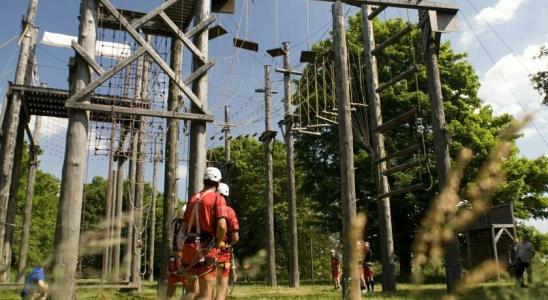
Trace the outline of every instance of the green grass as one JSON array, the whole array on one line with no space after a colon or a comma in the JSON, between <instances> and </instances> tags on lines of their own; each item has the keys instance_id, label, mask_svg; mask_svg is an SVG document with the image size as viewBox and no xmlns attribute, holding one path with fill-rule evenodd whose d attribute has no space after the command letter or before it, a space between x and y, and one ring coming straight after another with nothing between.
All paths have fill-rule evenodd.
<instances>
[{"instance_id":1,"label":"green grass","mask_svg":"<svg viewBox=\"0 0 548 300\"><path fill-rule=\"evenodd\" d=\"M285 287L272 288L257 284L238 284L229 299L341 299L340 290L334 290L330 285L304 285L297 289L292 289ZM517 299L521 300L532 299L548 300L548 285L545 283L540 283L534 287L525 289L517 288L510 281L493 283L487 283L476 286L468 291L461 299L494 299L498 300L511 299ZM363 299L418 299L422 300L435 299L440 299L445 293L445 288L444 284L428 284L420 285L398 284L398 292L391 295L381 295L380 291L373 296L364 296ZM146 283L140 293L129 293L125 294L110 290L100 289L86 289L80 288L77 293L77 299L156 299L156 289L154 284ZM18 295L18 290L0 290L0 299L20 299Z\"/></svg>"}]
</instances>

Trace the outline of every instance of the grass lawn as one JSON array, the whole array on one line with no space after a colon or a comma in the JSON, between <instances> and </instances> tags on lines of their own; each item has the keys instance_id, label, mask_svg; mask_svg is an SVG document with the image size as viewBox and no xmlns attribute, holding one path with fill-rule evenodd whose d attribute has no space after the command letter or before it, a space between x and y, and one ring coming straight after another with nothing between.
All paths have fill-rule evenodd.
<instances>
[{"instance_id":1,"label":"grass lawn","mask_svg":"<svg viewBox=\"0 0 548 300\"><path fill-rule=\"evenodd\" d=\"M335 291L331 286L325 285L304 285L297 289L291 289L286 287L270 288L263 285L255 284L239 284L235 288L229 299L341 299L340 290ZM548 300L548 286L545 284L535 287L525 289L515 288L513 284L509 282L502 282L500 283L488 283L479 285L471 289L460 299L494 299L498 300L509 299L517 299L521 300L532 299ZM445 287L443 284L428 284L420 285L398 284L398 292L392 295L381 295L379 291L373 296L363 296L363 299L418 299L422 300L431 299L439 299L444 295ZM126 294L104 289L88 289L80 288L77 293L77 299L156 299L156 290L153 284L145 283L144 287L140 293L130 293ZM0 299L20 299L18 295L18 291L13 289L9 290L0 290Z\"/></svg>"}]
</instances>

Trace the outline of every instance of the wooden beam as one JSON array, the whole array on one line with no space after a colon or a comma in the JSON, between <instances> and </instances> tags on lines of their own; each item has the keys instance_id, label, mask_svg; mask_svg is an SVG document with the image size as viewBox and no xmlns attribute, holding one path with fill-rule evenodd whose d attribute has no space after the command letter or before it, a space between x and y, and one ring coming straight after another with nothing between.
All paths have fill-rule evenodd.
<instances>
[{"instance_id":1,"label":"wooden beam","mask_svg":"<svg viewBox=\"0 0 548 300\"><path fill-rule=\"evenodd\" d=\"M384 132L394 128L404 123L408 122L414 117L416 113L416 109L414 107L412 110L399 115L380 125L375 128L374 131L380 133L384 133Z\"/></svg>"},{"instance_id":2,"label":"wooden beam","mask_svg":"<svg viewBox=\"0 0 548 300\"><path fill-rule=\"evenodd\" d=\"M371 52L372 55L376 55L389 46L397 42L401 39L401 37L411 32L413 28L412 24L407 26L407 27L400 31L392 35L385 40L373 49Z\"/></svg>"},{"instance_id":3,"label":"wooden beam","mask_svg":"<svg viewBox=\"0 0 548 300\"><path fill-rule=\"evenodd\" d=\"M308 135L317 136L321 136L321 133L315 132L304 130L296 130L298 133Z\"/></svg>"},{"instance_id":4,"label":"wooden beam","mask_svg":"<svg viewBox=\"0 0 548 300\"><path fill-rule=\"evenodd\" d=\"M200 77L205 73L211 68L215 65L214 61L211 60L207 62L199 68L190 74L183 82L184 84L188 85L192 83L195 80Z\"/></svg>"},{"instance_id":5,"label":"wooden beam","mask_svg":"<svg viewBox=\"0 0 548 300\"><path fill-rule=\"evenodd\" d=\"M394 158L411 154L418 150L420 147L419 143L414 145L410 146L394 153L390 155L387 155L376 160L375 161L377 164L381 162L387 161Z\"/></svg>"},{"instance_id":6,"label":"wooden beam","mask_svg":"<svg viewBox=\"0 0 548 300\"><path fill-rule=\"evenodd\" d=\"M338 125L338 122L330 119L328 118L322 117L324 116L317 115L316 117L319 119L332 124L337 125Z\"/></svg>"},{"instance_id":7,"label":"wooden beam","mask_svg":"<svg viewBox=\"0 0 548 300\"><path fill-rule=\"evenodd\" d=\"M196 34L201 32L205 29L207 28L216 20L214 16L210 15L210 16L189 30L185 33L185 36L190 39L191 38Z\"/></svg>"},{"instance_id":8,"label":"wooden beam","mask_svg":"<svg viewBox=\"0 0 548 300\"><path fill-rule=\"evenodd\" d=\"M396 84L400 81L406 78L420 69L420 65L414 65L409 68L391 79L391 80L384 84L383 84L378 88L376 90L377 93L381 93L383 91Z\"/></svg>"},{"instance_id":9,"label":"wooden beam","mask_svg":"<svg viewBox=\"0 0 548 300\"><path fill-rule=\"evenodd\" d=\"M170 0L163 3L157 7L153 10L146 14L142 17L130 23L133 28L137 28L139 27L159 14L169 7L174 4L181 0Z\"/></svg>"},{"instance_id":10,"label":"wooden beam","mask_svg":"<svg viewBox=\"0 0 548 300\"><path fill-rule=\"evenodd\" d=\"M419 183L414 185L413 185L402 188L378 195L377 198L383 198L399 196L400 195L414 192L420 190L424 189L428 186L424 183Z\"/></svg>"},{"instance_id":11,"label":"wooden beam","mask_svg":"<svg viewBox=\"0 0 548 300\"><path fill-rule=\"evenodd\" d=\"M434 2L430 1L416 0L341 0L346 4L358 7L365 5L384 6L398 8L421 9L427 10L442 11L458 12L458 5L451 3ZM335 0L316 0L318 1L331 2L335 2Z\"/></svg>"},{"instance_id":12,"label":"wooden beam","mask_svg":"<svg viewBox=\"0 0 548 300\"><path fill-rule=\"evenodd\" d=\"M115 106L89 103L67 102L65 105L66 108L73 109L79 109L103 112L117 113L140 116L159 117L161 118L172 119L193 120L209 122L213 122L213 115L208 115L189 113L183 113L171 111L165 111L165 112L148 109Z\"/></svg>"},{"instance_id":13,"label":"wooden beam","mask_svg":"<svg viewBox=\"0 0 548 300\"><path fill-rule=\"evenodd\" d=\"M209 115L212 114L207 108L202 105L201 101L192 91L192 90L179 79L179 74L175 74L173 70L163 59L148 42L146 42L143 38L120 13L112 4L109 0L98 0L108 9L135 40L139 44L146 49L146 51L151 57L169 77L181 90L203 114Z\"/></svg>"},{"instance_id":14,"label":"wooden beam","mask_svg":"<svg viewBox=\"0 0 548 300\"><path fill-rule=\"evenodd\" d=\"M371 20L372 20L383 11L388 7L384 5L381 5L376 8L368 15L368 19Z\"/></svg>"},{"instance_id":15,"label":"wooden beam","mask_svg":"<svg viewBox=\"0 0 548 300\"><path fill-rule=\"evenodd\" d=\"M302 76L304 74L301 72L292 70L288 70L283 68L277 68L276 67L275 72L280 73L286 74L297 75Z\"/></svg>"},{"instance_id":16,"label":"wooden beam","mask_svg":"<svg viewBox=\"0 0 548 300\"><path fill-rule=\"evenodd\" d=\"M415 160L396 166L391 168L389 168L382 172L382 175L387 176L388 176L396 172L411 168L419 165L425 161L425 159L424 158L420 158Z\"/></svg>"},{"instance_id":17,"label":"wooden beam","mask_svg":"<svg viewBox=\"0 0 548 300\"><path fill-rule=\"evenodd\" d=\"M74 94L66 101L67 103L79 101L81 98L93 92L96 88L109 79L115 74L126 67L146 52L146 48L142 47L137 50L131 55L121 60L110 70L104 73L97 78L91 82L84 88L80 90Z\"/></svg>"},{"instance_id":18,"label":"wooden beam","mask_svg":"<svg viewBox=\"0 0 548 300\"><path fill-rule=\"evenodd\" d=\"M73 49L77 52L77 54L81 56L90 66L99 76L104 75L105 71L96 61L87 54L85 52L83 48L74 40L73 40L71 44Z\"/></svg>"},{"instance_id":19,"label":"wooden beam","mask_svg":"<svg viewBox=\"0 0 548 300\"><path fill-rule=\"evenodd\" d=\"M176 37L180 39L194 55L196 57L204 64L207 63L207 58L194 44L165 13L165 12L161 11L159 15L169 28L175 33Z\"/></svg>"}]
</instances>

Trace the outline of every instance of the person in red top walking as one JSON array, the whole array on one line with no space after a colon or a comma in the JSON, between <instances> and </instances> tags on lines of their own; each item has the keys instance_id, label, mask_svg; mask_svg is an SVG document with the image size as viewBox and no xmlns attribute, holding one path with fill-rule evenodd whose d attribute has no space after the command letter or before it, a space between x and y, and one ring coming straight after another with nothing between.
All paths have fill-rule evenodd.
<instances>
[{"instance_id":1,"label":"person in red top walking","mask_svg":"<svg viewBox=\"0 0 548 300\"><path fill-rule=\"evenodd\" d=\"M227 218L228 220L226 201L224 197L216 192L221 179L221 171L216 168L210 167L205 170L203 183L205 188L200 192L192 197L188 203L183 218L183 222L181 230L184 235L181 257L182 271L190 275L184 284L185 292L182 299L192 299L196 297L199 299L212 299L216 276L216 262L218 258L219 249L227 230ZM194 292L197 280L199 287L199 292L196 296Z\"/></svg>"},{"instance_id":2,"label":"person in red top walking","mask_svg":"<svg viewBox=\"0 0 548 300\"><path fill-rule=\"evenodd\" d=\"M232 208L227 206L227 232L224 238L221 246L217 268L217 273L216 300L222 300L226 299L228 292L229 277L232 275L235 279L235 267L233 264L233 251L232 246L239 241L239 223L235 212ZM218 189L218 193L228 198L229 194L229 186L223 183L220 183Z\"/></svg>"},{"instance_id":3,"label":"person in red top walking","mask_svg":"<svg viewBox=\"0 0 548 300\"><path fill-rule=\"evenodd\" d=\"M340 260L335 250L331 250L331 275L335 290L340 288Z\"/></svg>"}]
</instances>

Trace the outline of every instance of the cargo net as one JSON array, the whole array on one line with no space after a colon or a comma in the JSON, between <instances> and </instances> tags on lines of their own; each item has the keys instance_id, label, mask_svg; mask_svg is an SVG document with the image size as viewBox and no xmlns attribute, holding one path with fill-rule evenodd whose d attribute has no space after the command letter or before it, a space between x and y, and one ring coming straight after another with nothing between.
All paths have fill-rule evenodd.
<instances>
[{"instance_id":1,"label":"cargo net","mask_svg":"<svg viewBox=\"0 0 548 300\"><path fill-rule=\"evenodd\" d=\"M132 136L144 133L144 151L140 157L146 161L151 161L156 157L163 157L166 120L159 118L138 116L127 114L92 111L90 117L91 121L89 139L90 155L98 157L110 155L112 150L114 155L125 157L130 156ZM165 73L146 53L117 73L95 90L95 94L98 99L99 104L120 106L131 108L143 108L160 111L166 111L169 83L169 78ZM98 45L96 53L98 63L106 70L110 70L121 60L132 54L140 47L126 31L106 29L100 27L97 32ZM166 37L156 36L145 37L164 60L168 62L170 47L170 39ZM184 110L187 106L183 99L180 110Z\"/></svg>"}]
</instances>

